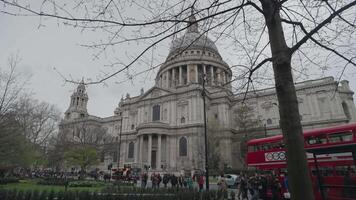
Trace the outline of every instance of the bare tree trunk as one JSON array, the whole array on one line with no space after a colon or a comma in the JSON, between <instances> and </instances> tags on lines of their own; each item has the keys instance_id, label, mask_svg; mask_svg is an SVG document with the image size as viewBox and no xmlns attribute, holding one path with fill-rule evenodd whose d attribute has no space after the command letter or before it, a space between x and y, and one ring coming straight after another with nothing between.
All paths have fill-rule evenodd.
<instances>
[{"instance_id":1,"label":"bare tree trunk","mask_svg":"<svg viewBox=\"0 0 356 200\"><path fill-rule=\"evenodd\" d=\"M289 183L291 194L291 198L295 200L313 200L314 198L311 181L308 171L306 154L304 148L304 143L302 127L300 122L300 118L297 99L291 68L291 52L286 43L280 16L278 1L272 0L261 0L269 35L271 50L277 97L278 97L280 118L280 125L283 133L287 151L287 162Z\"/></svg>"}]
</instances>

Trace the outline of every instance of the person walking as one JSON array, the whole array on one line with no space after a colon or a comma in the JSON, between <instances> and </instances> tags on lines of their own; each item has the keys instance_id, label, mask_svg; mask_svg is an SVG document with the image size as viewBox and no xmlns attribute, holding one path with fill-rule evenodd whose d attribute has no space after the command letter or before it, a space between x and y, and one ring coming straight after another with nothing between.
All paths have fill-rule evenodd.
<instances>
[{"instance_id":1,"label":"person walking","mask_svg":"<svg viewBox=\"0 0 356 200\"><path fill-rule=\"evenodd\" d=\"M177 178L173 173L171 176L171 183L173 188L177 186L178 182Z\"/></svg>"},{"instance_id":2,"label":"person walking","mask_svg":"<svg viewBox=\"0 0 356 200\"><path fill-rule=\"evenodd\" d=\"M274 176L272 176L271 183L271 184L272 200L280 200L281 198L281 187L282 189L280 182L278 178Z\"/></svg>"},{"instance_id":3,"label":"person walking","mask_svg":"<svg viewBox=\"0 0 356 200\"><path fill-rule=\"evenodd\" d=\"M251 188L250 192L252 192L251 195L251 200L259 200L259 189L261 184L259 180L259 174L256 173L254 177L251 177L249 181L250 183L250 188Z\"/></svg>"},{"instance_id":4,"label":"person walking","mask_svg":"<svg viewBox=\"0 0 356 200\"><path fill-rule=\"evenodd\" d=\"M227 184L224 178L223 179L224 175L222 174L217 183L218 187L218 200L222 200L227 199Z\"/></svg>"},{"instance_id":5,"label":"person walking","mask_svg":"<svg viewBox=\"0 0 356 200\"><path fill-rule=\"evenodd\" d=\"M183 188L183 186L184 178L182 174L180 174L180 176L178 178L179 187L182 188Z\"/></svg>"},{"instance_id":6,"label":"person walking","mask_svg":"<svg viewBox=\"0 0 356 200\"><path fill-rule=\"evenodd\" d=\"M204 181L204 176L205 175L201 174L198 179L199 191L202 191L203 190L205 179Z\"/></svg>"},{"instance_id":7,"label":"person walking","mask_svg":"<svg viewBox=\"0 0 356 200\"><path fill-rule=\"evenodd\" d=\"M142 188L146 188L148 177L147 173L143 173L141 177L141 186Z\"/></svg>"},{"instance_id":8,"label":"person walking","mask_svg":"<svg viewBox=\"0 0 356 200\"><path fill-rule=\"evenodd\" d=\"M163 180L164 188L167 188L167 185L169 181L169 177L168 174L164 174L163 176Z\"/></svg>"},{"instance_id":9,"label":"person walking","mask_svg":"<svg viewBox=\"0 0 356 200\"><path fill-rule=\"evenodd\" d=\"M239 186L238 196L237 194L238 199L245 200L243 199L248 199L247 192L248 189L247 184L247 180L245 174L241 174L240 177L240 182L238 188Z\"/></svg>"}]
</instances>

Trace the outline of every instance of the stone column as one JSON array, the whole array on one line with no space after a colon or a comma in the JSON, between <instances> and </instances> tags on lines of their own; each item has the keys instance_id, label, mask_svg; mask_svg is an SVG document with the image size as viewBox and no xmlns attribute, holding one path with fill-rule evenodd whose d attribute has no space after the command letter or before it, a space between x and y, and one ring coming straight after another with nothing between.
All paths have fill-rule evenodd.
<instances>
[{"instance_id":1,"label":"stone column","mask_svg":"<svg viewBox=\"0 0 356 200\"><path fill-rule=\"evenodd\" d=\"M183 80L182 73L183 69L182 71L182 66L179 66L179 85L183 85Z\"/></svg>"},{"instance_id":2,"label":"stone column","mask_svg":"<svg viewBox=\"0 0 356 200\"><path fill-rule=\"evenodd\" d=\"M151 160L152 146L152 135L150 135L152 134L148 135L148 148L147 152L148 150L147 154L148 152L147 156L148 154L147 161L149 166L151 166Z\"/></svg>"},{"instance_id":3,"label":"stone column","mask_svg":"<svg viewBox=\"0 0 356 200\"><path fill-rule=\"evenodd\" d=\"M212 66L210 66L211 76L211 84L214 85L214 67Z\"/></svg>"},{"instance_id":4,"label":"stone column","mask_svg":"<svg viewBox=\"0 0 356 200\"><path fill-rule=\"evenodd\" d=\"M195 65L195 73L196 71L195 76L195 81L193 82L198 83L199 78L198 80L199 76L198 78L198 65Z\"/></svg>"},{"instance_id":5,"label":"stone column","mask_svg":"<svg viewBox=\"0 0 356 200\"><path fill-rule=\"evenodd\" d=\"M134 144L134 163L138 163L139 149L139 141L136 137L136 140Z\"/></svg>"},{"instance_id":6,"label":"stone column","mask_svg":"<svg viewBox=\"0 0 356 200\"><path fill-rule=\"evenodd\" d=\"M191 83L190 82L190 65L187 65L187 84Z\"/></svg>"},{"instance_id":7,"label":"stone column","mask_svg":"<svg viewBox=\"0 0 356 200\"><path fill-rule=\"evenodd\" d=\"M126 139L124 143L123 144L122 142L123 146L121 150L122 155L123 153L122 159L120 160L122 164L122 167L126 161L126 157L127 153L126 154L127 150L127 141Z\"/></svg>"},{"instance_id":8,"label":"stone column","mask_svg":"<svg viewBox=\"0 0 356 200\"><path fill-rule=\"evenodd\" d=\"M225 84L226 80L225 76L225 72L223 70L222 75L222 84Z\"/></svg>"},{"instance_id":9,"label":"stone column","mask_svg":"<svg viewBox=\"0 0 356 200\"><path fill-rule=\"evenodd\" d=\"M172 80L171 78L172 82L172 86L176 86L175 82L176 84L175 75L175 68L172 68Z\"/></svg>"},{"instance_id":10,"label":"stone column","mask_svg":"<svg viewBox=\"0 0 356 200\"><path fill-rule=\"evenodd\" d=\"M168 70L165 72L166 76L166 88L169 88L169 70Z\"/></svg>"},{"instance_id":11,"label":"stone column","mask_svg":"<svg viewBox=\"0 0 356 200\"><path fill-rule=\"evenodd\" d=\"M144 139L142 134L140 137L139 135L139 162L142 168L143 168L143 145Z\"/></svg>"},{"instance_id":12,"label":"stone column","mask_svg":"<svg viewBox=\"0 0 356 200\"><path fill-rule=\"evenodd\" d=\"M161 134L159 134L158 137L157 143L158 141L157 150L157 163L156 165L158 170L162 169L161 168Z\"/></svg>"},{"instance_id":13,"label":"stone column","mask_svg":"<svg viewBox=\"0 0 356 200\"><path fill-rule=\"evenodd\" d=\"M217 78L218 80L217 79L218 85L221 85L221 69L218 68L217 71Z\"/></svg>"}]
</instances>

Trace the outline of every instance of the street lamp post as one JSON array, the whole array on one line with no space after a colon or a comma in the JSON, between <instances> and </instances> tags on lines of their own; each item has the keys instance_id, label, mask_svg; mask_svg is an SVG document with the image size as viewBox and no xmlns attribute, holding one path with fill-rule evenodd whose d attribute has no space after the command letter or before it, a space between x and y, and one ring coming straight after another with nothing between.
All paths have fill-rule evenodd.
<instances>
[{"instance_id":1,"label":"street lamp post","mask_svg":"<svg viewBox=\"0 0 356 200\"><path fill-rule=\"evenodd\" d=\"M208 149L207 136L207 132L206 115L206 110L205 95L206 97L205 88L205 74L203 74L203 78L202 83L203 89L202 93L203 101L203 111L204 125L204 129L205 147L205 161L206 179L206 190L209 191L209 174L208 157Z\"/></svg>"},{"instance_id":2,"label":"street lamp post","mask_svg":"<svg viewBox=\"0 0 356 200\"><path fill-rule=\"evenodd\" d=\"M264 125L264 132L266 138L267 136L267 131L266 122Z\"/></svg>"}]
</instances>

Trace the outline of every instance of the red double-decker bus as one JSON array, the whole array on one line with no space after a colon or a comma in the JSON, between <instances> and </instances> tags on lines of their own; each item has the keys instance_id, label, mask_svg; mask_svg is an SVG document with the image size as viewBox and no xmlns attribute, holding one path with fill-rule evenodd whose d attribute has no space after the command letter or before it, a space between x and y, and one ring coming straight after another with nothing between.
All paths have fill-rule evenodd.
<instances>
[{"instance_id":1,"label":"red double-decker bus","mask_svg":"<svg viewBox=\"0 0 356 200\"><path fill-rule=\"evenodd\" d=\"M304 142L310 173L314 188L316 199L325 200L347 200L356 199L356 176L355 171L356 161L356 123L326 128L310 130L304 132ZM282 134L270 137L250 140L247 144L248 148L247 159L246 161L249 168L253 168L261 170L272 170L280 174L286 172L286 152Z\"/></svg>"}]
</instances>

